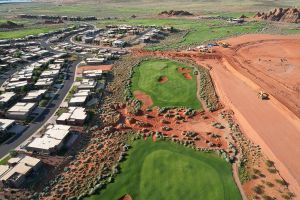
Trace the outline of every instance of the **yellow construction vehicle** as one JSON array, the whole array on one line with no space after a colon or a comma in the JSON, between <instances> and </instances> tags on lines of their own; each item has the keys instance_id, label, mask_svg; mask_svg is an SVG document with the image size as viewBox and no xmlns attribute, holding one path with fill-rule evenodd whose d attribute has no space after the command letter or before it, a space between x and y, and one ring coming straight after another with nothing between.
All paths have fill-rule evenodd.
<instances>
[{"instance_id":1,"label":"yellow construction vehicle","mask_svg":"<svg viewBox=\"0 0 300 200\"><path fill-rule=\"evenodd\" d=\"M258 93L258 97L262 100L268 100L269 98L269 94L263 91L261 91Z\"/></svg>"}]
</instances>

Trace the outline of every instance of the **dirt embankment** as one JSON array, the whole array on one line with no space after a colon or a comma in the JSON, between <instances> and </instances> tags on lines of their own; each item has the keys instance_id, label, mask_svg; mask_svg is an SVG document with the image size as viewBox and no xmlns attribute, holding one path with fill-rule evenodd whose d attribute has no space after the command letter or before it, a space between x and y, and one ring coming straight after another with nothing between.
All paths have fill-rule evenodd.
<instances>
[{"instance_id":1,"label":"dirt embankment","mask_svg":"<svg viewBox=\"0 0 300 200\"><path fill-rule=\"evenodd\" d=\"M284 22L295 23L299 23L300 21L300 10L296 8L276 8L266 13L264 12L259 12L253 17L256 19L260 19L274 21Z\"/></svg>"},{"instance_id":2,"label":"dirt embankment","mask_svg":"<svg viewBox=\"0 0 300 200\"><path fill-rule=\"evenodd\" d=\"M22 28L25 26L22 24L17 24L13 22L9 21L8 21L4 23L0 23L0 30L6 30L15 29Z\"/></svg>"},{"instance_id":3,"label":"dirt embankment","mask_svg":"<svg viewBox=\"0 0 300 200\"><path fill-rule=\"evenodd\" d=\"M208 61L210 65L214 66L211 73L217 86L218 92L225 104L232 108L247 136L260 145L269 158L275 161L275 164L284 178L290 183L290 187L299 197L300 193L300 163L294 159L294 155L300 154L300 140L299 99L297 87L300 76L299 73L299 66L300 56L296 53L299 52L300 36L285 36L257 35L253 34L225 40L232 45L231 49L217 49L218 53L224 58L216 63ZM261 90L267 91L271 96L270 101L262 101L257 98L257 92Z\"/></svg>"}]
</instances>

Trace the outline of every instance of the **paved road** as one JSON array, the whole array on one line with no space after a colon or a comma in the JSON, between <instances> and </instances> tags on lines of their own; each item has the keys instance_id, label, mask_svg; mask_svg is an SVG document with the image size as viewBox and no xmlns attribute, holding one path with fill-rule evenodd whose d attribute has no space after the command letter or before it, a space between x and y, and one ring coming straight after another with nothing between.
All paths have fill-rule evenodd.
<instances>
[{"instance_id":1,"label":"paved road","mask_svg":"<svg viewBox=\"0 0 300 200\"><path fill-rule=\"evenodd\" d=\"M56 110L60 105L70 89L72 85L74 78L76 65L82 60L78 59L77 61L73 62L68 71L69 76L68 80L65 80L63 88L59 90L58 94L56 96L50 104L43 112L40 116L36 118L34 122L30 124L28 128L20 135L10 139L4 143L0 145L0 157L2 157L9 153L10 150L14 149L24 142L27 139L33 134L41 127L42 127L47 120L53 115Z\"/></svg>"}]
</instances>

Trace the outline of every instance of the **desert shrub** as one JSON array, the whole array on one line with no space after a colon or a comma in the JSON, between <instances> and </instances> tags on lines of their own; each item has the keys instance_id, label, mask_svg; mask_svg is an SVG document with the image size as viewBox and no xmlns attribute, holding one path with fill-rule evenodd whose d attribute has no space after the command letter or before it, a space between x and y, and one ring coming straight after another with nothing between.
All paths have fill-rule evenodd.
<instances>
[{"instance_id":1,"label":"desert shrub","mask_svg":"<svg viewBox=\"0 0 300 200\"><path fill-rule=\"evenodd\" d=\"M275 173L278 171L274 168L268 168L268 170L269 172L274 174Z\"/></svg>"},{"instance_id":2,"label":"desert shrub","mask_svg":"<svg viewBox=\"0 0 300 200\"><path fill-rule=\"evenodd\" d=\"M251 177L251 179L257 179L259 177L254 174L252 174Z\"/></svg>"},{"instance_id":3,"label":"desert shrub","mask_svg":"<svg viewBox=\"0 0 300 200\"><path fill-rule=\"evenodd\" d=\"M286 200L291 200L293 196L291 196L287 194L282 194L281 197Z\"/></svg>"},{"instance_id":4,"label":"desert shrub","mask_svg":"<svg viewBox=\"0 0 300 200\"><path fill-rule=\"evenodd\" d=\"M274 162L269 160L265 160L267 161L265 162L268 167L273 167L274 166Z\"/></svg>"},{"instance_id":5,"label":"desert shrub","mask_svg":"<svg viewBox=\"0 0 300 200\"><path fill-rule=\"evenodd\" d=\"M242 183L244 183L249 180L250 180L250 175L247 169L246 170L245 162L246 161L243 160L239 161L238 165L238 169L239 177Z\"/></svg>"},{"instance_id":6,"label":"desert shrub","mask_svg":"<svg viewBox=\"0 0 300 200\"><path fill-rule=\"evenodd\" d=\"M9 153L11 157L15 157L18 156L18 152L14 150L11 150Z\"/></svg>"},{"instance_id":7,"label":"desert shrub","mask_svg":"<svg viewBox=\"0 0 300 200\"><path fill-rule=\"evenodd\" d=\"M45 107L48 103L48 101L44 99L40 101L39 104L40 107Z\"/></svg>"},{"instance_id":8,"label":"desert shrub","mask_svg":"<svg viewBox=\"0 0 300 200\"><path fill-rule=\"evenodd\" d=\"M216 128L221 129L225 128L224 127L221 123L217 122L212 122L212 124L211 125Z\"/></svg>"},{"instance_id":9,"label":"desert shrub","mask_svg":"<svg viewBox=\"0 0 300 200\"><path fill-rule=\"evenodd\" d=\"M64 168L64 172L66 172L70 170L68 169L70 168L66 167Z\"/></svg>"},{"instance_id":10,"label":"desert shrub","mask_svg":"<svg viewBox=\"0 0 300 200\"><path fill-rule=\"evenodd\" d=\"M253 171L254 173L259 175L261 173L260 170L256 169L253 169Z\"/></svg>"},{"instance_id":11,"label":"desert shrub","mask_svg":"<svg viewBox=\"0 0 300 200\"><path fill-rule=\"evenodd\" d=\"M273 187L274 185L274 184L270 182L266 182L266 185L269 187Z\"/></svg>"},{"instance_id":12,"label":"desert shrub","mask_svg":"<svg viewBox=\"0 0 300 200\"><path fill-rule=\"evenodd\" d=\"M267 195L263 195L262 198L264 200L273 200L273 198Z\"/></svg>"},{"instance_id":13,"label":"desert shrub","mask_svg":"<svg viewBox=\"0 0 300 200\"><path fill-rule=\"evenodd\" d=\"M275 179L276 182L284 186L288 186L288 184L285 180L281 179L283 180L279 179Z\"/></svg>"},{"instance_id":14,"label":"desert shrub","mask_svg":"<svg viewBox=\"0 0 300 200\"><path fill-rule=\"evenodd\" d=\"M263 188L259 185L257 186L256 186L252 188L253 192L255 192L257 194L263 194L264 193Z\"/></svg>"}]
</instances>

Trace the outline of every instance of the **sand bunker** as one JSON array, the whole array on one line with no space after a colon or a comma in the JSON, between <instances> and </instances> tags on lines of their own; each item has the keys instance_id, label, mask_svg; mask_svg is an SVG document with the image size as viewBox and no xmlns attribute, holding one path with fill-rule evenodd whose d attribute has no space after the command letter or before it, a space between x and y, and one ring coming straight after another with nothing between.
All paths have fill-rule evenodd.
<instances>
[{"instance_id":1,"label":"sand bunker","mask_svg":"<svg viewBox=\"0 0 300 200\"><path fill-rule=\"evenodd\" d=\"M184 79L189 79L187 80L192 79L192 76L189 74L191 73L185 73L182 75L186 78Z\"/></svg>"},{"instance_id":2,"label":"sand bunker","mask_svg":"<svg viewBox=\"0 0 300 200\"><path fill-rule=\"evenodd\" d=\"M166 76L160 76L158 80L159 83L164 83L169 80L168 79Z\"/></svg>"},{"instance_id":3,"label":"sand bunker","mask_svg":"<svg viewBox=\"0 0 300 200\"><path fill-rule=\"evenodd\" d=\"M141 101L143 102L143 104L142 108L145 109L152 105L153 103L153 102L150 96L141 91L137 90L138 91L134 91L134 93L133 93L135 97L136 98Z\"/></svg>"},{"instance_id":4,"label":"sand bunker","mask_svg":"<svg viewBox=\"0 0 300 200\"><path fill-rule=\"evenodd\" d=\"M187 68L183 68L179 67L181 68L177 68L177 71L181 73L190 73L191 71L191 69Z\"/></svg>"},{"instance_id":5,"label":"sand bunker","mask_svg":"<svg viewBox=\"0 0 300 200\"><path fill-rule=\"evenodd\" d=\"M127 194L123 196L118 200L132 200L132 197L130 195Z\"/></svg>"}]
</instances>

